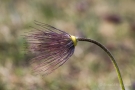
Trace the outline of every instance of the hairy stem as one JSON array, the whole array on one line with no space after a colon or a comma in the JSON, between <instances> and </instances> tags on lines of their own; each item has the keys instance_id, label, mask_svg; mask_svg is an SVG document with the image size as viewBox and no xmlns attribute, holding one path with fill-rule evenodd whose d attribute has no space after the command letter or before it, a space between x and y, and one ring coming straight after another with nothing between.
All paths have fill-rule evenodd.
<instances>
[{"instance_id":1,"label":"hairy stem","mask_svg":"<svg viewBox=\"0 0 135 90\"><path fill-rule=\"evenodd\" d=\"M126 90L125 89L122 78L119 68L116 62L116 61L113 56L107 48L98 42L90 39L82 38L77 38L78 41L83 41L90 42L95 44L104 50L109 56L110 57L113 64L116 70L120 84L122 90Z\"/></svg>"}]
</instances>

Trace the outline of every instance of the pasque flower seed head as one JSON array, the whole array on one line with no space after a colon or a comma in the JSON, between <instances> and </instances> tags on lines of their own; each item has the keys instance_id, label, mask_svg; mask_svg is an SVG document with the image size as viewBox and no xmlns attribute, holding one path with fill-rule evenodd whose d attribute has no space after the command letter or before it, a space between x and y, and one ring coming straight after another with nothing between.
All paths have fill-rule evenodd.
<instances>
[{"instance_id":1,"label":"pasque flower seed head","mask_svg":"<svg viewBox=\"0 0 135 90\"><path fill-rule=\"evenodd\" d=\"M72 36L65 32L55 28L49 25L35 21L35 24L39 26L39 28L35 28L36 30L37 31L30 32L25 36L27 40L28 45L28 49L33 55L34 53L34 57L35 58L31 59L31 65L33 68L33 70L39 73L46 74L48 74L62 65L71 57L74 52L75 46L77 43L75 36Z\"/></svg>"},{"instance_id":2,"label":"pasque flower seed head","mask_svg":"<svg viewBox=\"0 0 135 90\"><path fill-rule=\"evenodd\" d=\"M35 24L40 27L36 28L35 27L36 31L30 32L26 35L25 36L27 40L28 44L28 49L35 57L31 59L31 66L34 68L32 69L38 73L44 74L48 74L50 73L62 65L73 55L76 44L77 46L77 41L82 41L89 42L93 43L103 49L108 55L110 57L113 64L116 70L121 87L122 90L126 90L125 89L121 75L120 71L115 59L114 58L108 49L104 46L98 42L94 40L90 39L77 37L70 35L69 34L50 25L35 21Z\"/></svg>"}]
</instances>

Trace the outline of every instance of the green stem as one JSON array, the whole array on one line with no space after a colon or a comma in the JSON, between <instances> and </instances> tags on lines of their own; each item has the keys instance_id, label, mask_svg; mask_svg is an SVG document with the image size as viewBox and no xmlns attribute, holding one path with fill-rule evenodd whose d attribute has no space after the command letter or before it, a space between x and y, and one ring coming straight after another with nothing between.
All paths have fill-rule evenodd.
<instances>
[{"instance_id":1,"label":"green stem","mask_svg":"<svg viewBox=\"0 0 135 90\"><path fill-rule=\"evenodd\" d=\"M95 44L104 50L109 56L110 57L113 64L116 70L120 84L122 90L126 90L125 89L122 78L120 71L115 59L114 58L108 49L104 46L98 42L90 39L82 38L77 38L78 41L85 41L90 42Z\"/></svg>"}]
</instances>

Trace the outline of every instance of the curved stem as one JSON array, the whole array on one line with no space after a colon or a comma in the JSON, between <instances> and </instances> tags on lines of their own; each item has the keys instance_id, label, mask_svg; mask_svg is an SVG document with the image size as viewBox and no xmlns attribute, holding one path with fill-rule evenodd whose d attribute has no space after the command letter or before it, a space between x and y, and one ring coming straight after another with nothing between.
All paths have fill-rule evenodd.
<instances>
[{"instance_id":1,"label":"curved stem","mask_svg":"<svg viewBox=\"0 0 135 90\"><path fill-rule=\"evenodd\" d=\"M85 41L90 42L95 44L104 50L109 56L110 57L113 64L116 70L120 84L122 90L126 90L125 89L122 78L120 71L115 59L114 58L108 49L104 46L98 42L90 39L82 38L77 38L78 41Z\"/></svg>"}]
</instances>

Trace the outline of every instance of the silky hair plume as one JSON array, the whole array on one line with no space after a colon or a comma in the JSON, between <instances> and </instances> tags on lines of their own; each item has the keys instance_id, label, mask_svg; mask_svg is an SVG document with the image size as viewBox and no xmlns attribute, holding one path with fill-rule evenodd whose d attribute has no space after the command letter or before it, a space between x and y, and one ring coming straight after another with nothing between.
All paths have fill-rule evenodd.
<instances>
[{"instance_id":1,"label":"silky hair plume","mask_svg":"<svg viewBox=\"0 0 135 90\"><path fill-rule=\"evenodd\" d=\"M116 61L113 56L107 48L98 42L94 40L85 38L77 37L76 37L65 32L54 27L50 25L46 24L36 21L35 20L35 24L39 27L36 28L34 27L35 30L30 32L25 35L24 35L27 41L28 45L28 51L31 52L34 56L35 57L30 60L30 63L34 71L40 74L48 74L52 72L56 69L62 65L73 55L75 48L75 47L77 44L77 42L82 41L93 43L103 49L108 55L110 57L113 64L116 70L120 84L122 90L126 90L125 89L122 78L119 68L116 62Z\"/></svg>"}]
</instances>

